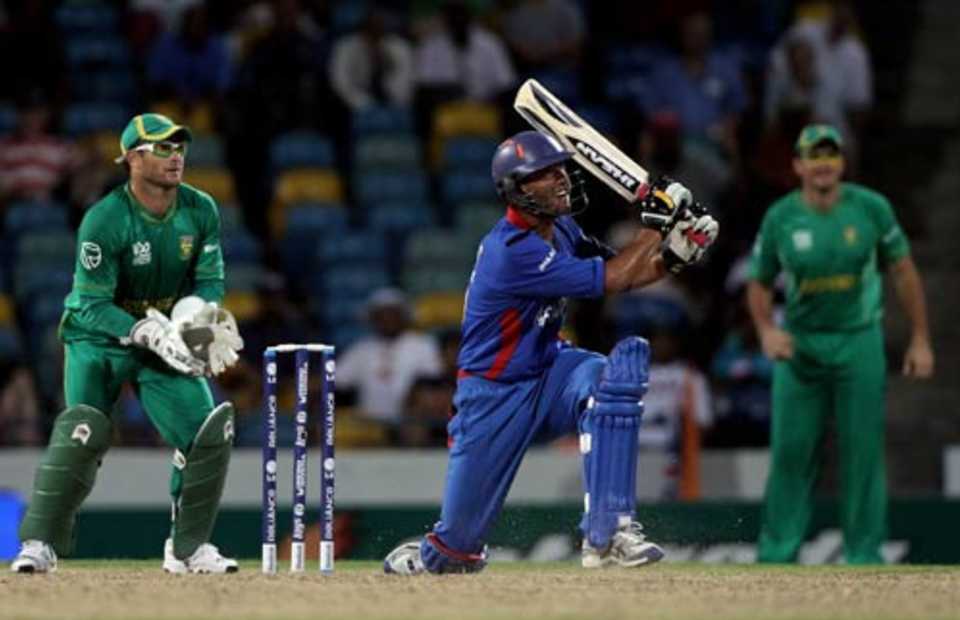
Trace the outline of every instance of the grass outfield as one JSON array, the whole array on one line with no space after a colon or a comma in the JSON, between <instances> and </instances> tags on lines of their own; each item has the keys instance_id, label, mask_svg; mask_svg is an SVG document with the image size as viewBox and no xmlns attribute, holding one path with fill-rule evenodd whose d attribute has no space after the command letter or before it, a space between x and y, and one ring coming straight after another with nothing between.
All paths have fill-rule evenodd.
<instances>
[{"instance_id":1,"label":"grass outfield","mask_svg":"<svg viewBox=\"0 0 960 620\"><path fill-rule=\"evenodd\" d=\"M262 576L256 562L244 562L240 574L225 576L172 576L163 574L157 561L66 561L55 574L30 576L0 573L0 619L121 619L234 620L257 619L294 620L409 618L420 620L491 619L655 618L668 620L744 618L827 619L960 618L960 567L923 566L851 567L815 567L736 565L666 564L641 569L586 571L571 563L538 564L512 563L496 564L480 575L405 578L382 575L380 562L338 562L336 574L327 578L318 574Z\"/></svg>"}]
</instances>

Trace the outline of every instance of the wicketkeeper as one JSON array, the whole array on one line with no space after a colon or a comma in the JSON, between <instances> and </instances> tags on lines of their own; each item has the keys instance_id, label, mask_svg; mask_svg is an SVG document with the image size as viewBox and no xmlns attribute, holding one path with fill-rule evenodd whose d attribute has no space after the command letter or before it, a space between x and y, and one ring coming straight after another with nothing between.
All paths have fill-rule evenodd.
<instances>
[{"instance_id":1,"label":"wicketkeeper","mask_svg":"<svg viewBox=\"0 0 960 620\"><path fill-rule=\"evenodd\" d=\"M153 425L174 451L170 487L173 502L171 534L165 545L163 568L170 573L235 572L238 564L209 543L227 472L233 436L233 406L227 401L216 406L204 376L216 375L235 363L243 343L231 314L220 306L224 293L224 266L220 244L220 225L217 205L209 195L181 181L192 132L160 114L135 115L122 133L120 162L129 170L129 180L92 206L84 216L78 235L73 289L66 300L59 334L65 345L64 386L66 408L55 420L50 441L36 473L32 498L19 532L23 547L10 569L24 573L50 572L56 568L58 555L68 555L73 545L75 513L92 489L98 468L112 438L111 411L124 383L131 383Z\"/></svg>"}]
</instances>

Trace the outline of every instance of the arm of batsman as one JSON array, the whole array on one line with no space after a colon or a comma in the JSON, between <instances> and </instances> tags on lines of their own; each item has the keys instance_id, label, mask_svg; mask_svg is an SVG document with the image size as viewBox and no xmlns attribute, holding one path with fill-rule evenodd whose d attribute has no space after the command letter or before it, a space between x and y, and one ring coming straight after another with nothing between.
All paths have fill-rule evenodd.
<instances>
[{"instance_id":1,"label":"arm of batsman","mask_svg":"<svg viewBox=\"0 0 960 620\"><path fill-rule=\"evenodd\" d=\"M213 302L207 302L197 296L189 296L178 301L172 312L173 321L186 344L195 355L206 362L210 376L216 376L234 365L239 359L237 352L243 349L244 344L239 332L235 318L230 311Z\"/></svg>"}]
</instances>

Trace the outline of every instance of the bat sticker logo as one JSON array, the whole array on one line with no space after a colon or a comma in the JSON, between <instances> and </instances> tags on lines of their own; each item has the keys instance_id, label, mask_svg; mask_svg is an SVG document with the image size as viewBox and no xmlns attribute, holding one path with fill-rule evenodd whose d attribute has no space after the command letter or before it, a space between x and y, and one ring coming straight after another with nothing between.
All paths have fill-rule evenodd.
<instances>
[{"instance_id":1,"label":"bat sticker logo","mask_svg":"<svg viewBox=\"0 0 960 620\"><path fill-rule=\"evenodd\" d=\"M593 147L584 141L574 140L574 146L576 150L590 159L590 161L600 167L607 175L615 180L626 189L632 192L637 188L639 181L615 165L602 155Z\"/></svg>"}]
</instances>

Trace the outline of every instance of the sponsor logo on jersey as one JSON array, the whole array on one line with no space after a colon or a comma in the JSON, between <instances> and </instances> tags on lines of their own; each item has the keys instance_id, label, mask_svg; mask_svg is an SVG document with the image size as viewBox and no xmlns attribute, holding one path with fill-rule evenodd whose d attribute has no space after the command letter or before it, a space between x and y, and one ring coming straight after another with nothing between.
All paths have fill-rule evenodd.
<instances>
[{"instance_id":1,"label":"sponsor logo on jersey","mask_svg":"<svg viewBox=\"0 0 960 620\"><path fill-rule=\"evenodd\" d=\"M149 241L143 242L135 242L132 246L132 251L133 255L132 264L135 266L141 266L150 264L152 259L151 245Z\"/></svg>"},{"instance_id":2,"label":"sponsor logo on jersey","mask_svg":"<svg viewBox=\"0 0 960 620\"><path fill-rule=\"evenodd\" d=\"M183 235L179 237L180 259L183 260L187 260L191 257L194 245L194 237L191 235Z\"/></svg>"},{"instance_id":3,"label":"sponsor logo on jersey","mask_svg":"<svg viewBox=\"0 0 960 620\"><path fill-rule=\"evenodd\" d=\"M844 238L847 245L856 245L858 236L857 230L854 226L847 226L844 230Z\"/></svg>"},{"instance_id":4,"label":"sponsor logo on jersey","mask_svg":"<svg viewBox=\"0 0 960 620\"><path fill-rule=\"evenodd\" d=\"M81 264L85 269L90 270L96 269L101 264L102 258L102 252L100 247L98 244L91 242L81 242L80 260Z\"/></svg>"},{"instance_id":5,"label":"sponsor logo on jersey","mask_svg":"<svg viewBox=\"0 0 960 620\"><path fill-rule=\"evenodd\" d=\"M539 263L538 270L543 273L549 265L553 261L557 254L555 249L550 249L550 250L543 260Z\"/></svg>"},{"instance_id":6,"label":"sponsor logo on jersey","mask_svg":"<svg viewBox=\"0 0 960 620\"><path fill-rule=\"evenodd\" d=\"M798 230L793 232L792 237L794 248L798 251L807 251L811 249L813 244L811 231L807 230Z\"/></svg>"}]
</instances>

